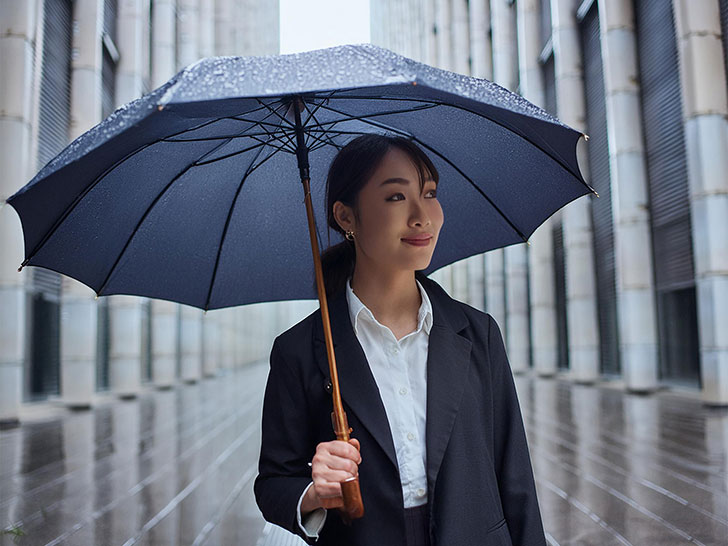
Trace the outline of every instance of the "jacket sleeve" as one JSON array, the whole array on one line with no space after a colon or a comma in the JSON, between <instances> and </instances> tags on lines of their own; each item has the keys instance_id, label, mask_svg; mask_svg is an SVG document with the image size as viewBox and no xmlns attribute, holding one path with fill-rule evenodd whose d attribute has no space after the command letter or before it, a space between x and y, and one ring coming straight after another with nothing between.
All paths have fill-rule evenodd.
<instances>
[{"instance_id":1,"label":"jacket sleeve","mask_svg":"<svg viewBox=\"0 0 728 546\"><path fill-rule=\"evenodd\" d=\"M311 471L308 463L316 452L308 418L307 401L299 370L284 357L278 338L275 339L270 356L270 369L265 392L262 416L262 433L258 472L253 486L257 504L266 520L296 534L309 544L313 544L317 538L307 536L298 523L298 500L311 482Z\"/></svg>"},{"instance_id":2,"label":"jacket sleeve","mask_svg":"<svg viewBox=\"0 0 728 546\"><path fill-rule=\"evenodd\" d=\"M488 334L489 354L493 380L493 397L495 426L494 449L494 461L501 501L506 521L514 546L545 546L546 542L537 498L531 462L520 408L511 369L507 357L501 333L496 321L488 314L489 323Z\"/></svg>"}]
</instances>

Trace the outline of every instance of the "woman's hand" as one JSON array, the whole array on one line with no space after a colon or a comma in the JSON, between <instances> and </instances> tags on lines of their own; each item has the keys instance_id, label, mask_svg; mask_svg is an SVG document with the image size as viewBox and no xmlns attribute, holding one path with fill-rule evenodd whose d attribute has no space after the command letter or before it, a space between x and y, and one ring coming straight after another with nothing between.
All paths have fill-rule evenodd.
<instances>
[{"instance_id":1,"label":"woman's hand","mask_svg":"<svg viewBox=\"0 0 728 546\"><path fill-rule=\"evenodd\" d=\"M353 477L358 477L358 466L361 462L360 447L358 440L351 438L348 443L341 440L318 443L312 462L312 479L314 483L309 489L301 504L301 513L305 514L319 507L333 508L338 507L343 507L343 501L340 482Z\"/></svg>"}]
</instances>

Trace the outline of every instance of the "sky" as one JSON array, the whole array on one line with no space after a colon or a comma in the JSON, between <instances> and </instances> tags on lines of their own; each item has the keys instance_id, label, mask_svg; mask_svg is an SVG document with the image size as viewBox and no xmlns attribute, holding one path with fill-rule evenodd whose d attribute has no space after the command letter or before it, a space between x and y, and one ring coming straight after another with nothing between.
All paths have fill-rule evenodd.
<instances>
[{"instance_id":1,"label":"sky","mask_svg":"<svg viewBox=\"0 0 728 546\"><path fill-rule=\"evenodd\" d=\"M312 50L350 43L366 43L370 42L369 0L280 0L280 53L285 54Z\"/></svg>"}]
</instances>

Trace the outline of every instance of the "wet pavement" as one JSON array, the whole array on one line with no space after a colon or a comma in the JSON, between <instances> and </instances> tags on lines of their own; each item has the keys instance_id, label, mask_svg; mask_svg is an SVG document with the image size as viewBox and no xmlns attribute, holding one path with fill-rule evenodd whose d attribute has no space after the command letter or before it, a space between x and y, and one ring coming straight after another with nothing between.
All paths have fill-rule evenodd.
<instances>
[{"instance_id":1,"label":"wet pavement","mask_svg":"<svg viewBox=\"0 0 728 546\"><path fill-rule=\"evenodd\" d=\"M25 407L22 426L0 432L0 522L4 530L0 545L168 544L277 546L304 544L294 536L264 522L256 506L252 491L260 439L260 416L267 366L263 361L244 369L165 391L146 389L136 400L107 399L91 411L72 412L50 403ZM647 396L626 394L617 388L575 385L561 379L542 379L525 375L516 378L529 441L544 523L550 544L573 545L631 544L635 546L685 544L728 545L728 409L705 407L695 395L663 392Z\"/></svg>"}]
</instances>

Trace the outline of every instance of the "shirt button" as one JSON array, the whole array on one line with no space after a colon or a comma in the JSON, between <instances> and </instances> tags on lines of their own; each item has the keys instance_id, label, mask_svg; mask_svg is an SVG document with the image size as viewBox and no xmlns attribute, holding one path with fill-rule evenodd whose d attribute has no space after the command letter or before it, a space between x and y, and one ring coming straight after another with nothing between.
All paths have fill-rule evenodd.
<instances>
[{"instance_id":1,"label":"shirt button","mask_svg":"<svg viewBox=\"0 0 728 546\"><path fill-rule=\"evenodd\" d=\"M407 389L403 387L399 390L399 393L402 395L406 395L407 393Z\"/></svg>"},{"instance_id":2,"label":"shirt button","mask_svg":"<svg viewBox=\"0 0 728 546\"><path fill-rule=\"evenodd\" d=\"M392 347L391 349L391 353L393 354L397 354L399 353L399 349L396 347Z\"/></svg>"},{"instance_id":3,"label":"shirt button","mask_svg":"<svg viewBox=\"0 0 728 546\"><path fill-rule=\"evenodd\" d=\"M422 497L425 495L426 491L424 488L418 488L416 492L417 496Z\"/></svg>"},{"instance_id":4,"label":"shirt button","mask_svg":"<svg viewBox=\"0 0 728 546\"><path fill-rule=\"evenodd\" d=\"M413 433L412 434L411 432L407 434L407 438L410 440L414 440L415 437Z\"/></svg>"}]
</instances>

